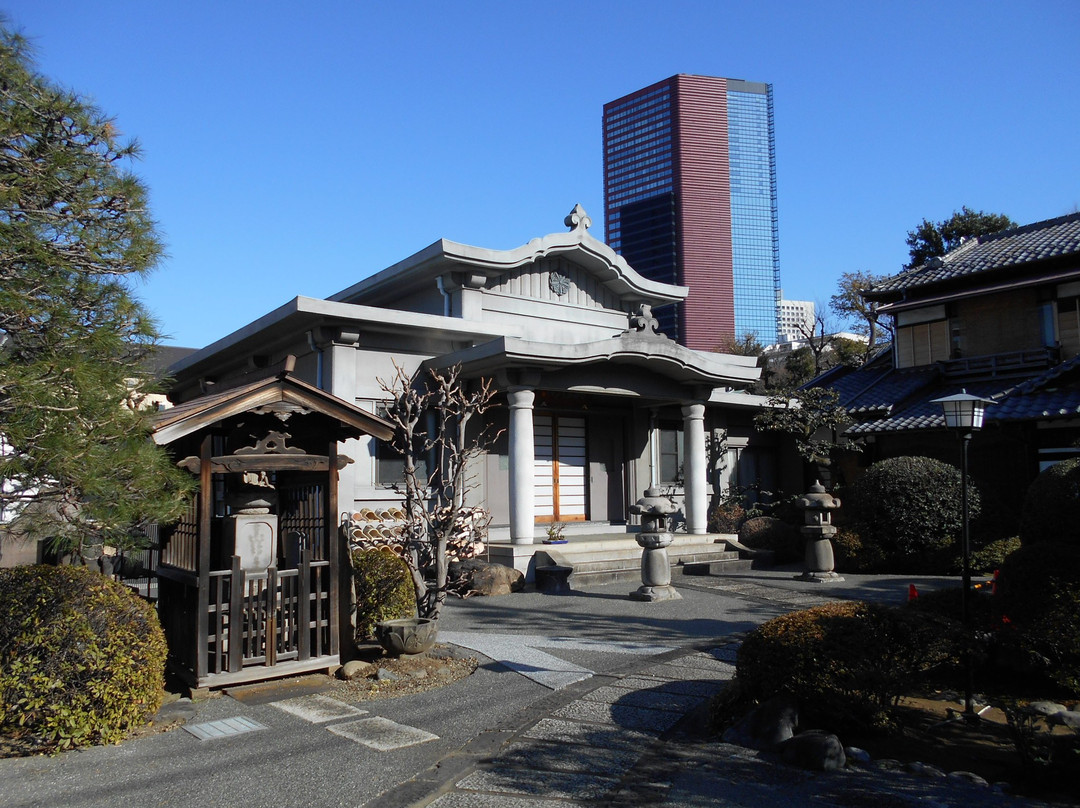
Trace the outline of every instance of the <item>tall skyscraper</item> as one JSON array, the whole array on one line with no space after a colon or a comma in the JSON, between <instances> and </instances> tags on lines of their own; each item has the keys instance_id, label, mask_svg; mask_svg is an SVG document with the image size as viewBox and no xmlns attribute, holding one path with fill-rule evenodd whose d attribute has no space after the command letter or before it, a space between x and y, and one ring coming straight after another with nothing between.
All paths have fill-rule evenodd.
<instances>
[{"instance_id":1,"label":"tall skyscraper","mask_svg":"<svg viewBox=\"0 0 1080 808\"><path fill-rule=\"evenodd\" d=\"M608 244L647 278L690 286L687 302L657 312L664 332L691 348L711 351L729 337L752 331L763 346L776 342L779 275L772 85L715 77L679 74L604 105L605 234Z\"/></svg>"}]
</instances>

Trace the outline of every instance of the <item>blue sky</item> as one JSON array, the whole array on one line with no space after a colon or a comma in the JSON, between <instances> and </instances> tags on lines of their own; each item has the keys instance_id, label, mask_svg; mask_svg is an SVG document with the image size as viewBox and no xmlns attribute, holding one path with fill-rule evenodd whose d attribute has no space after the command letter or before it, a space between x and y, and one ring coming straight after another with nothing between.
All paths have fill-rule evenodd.
<instances>
[{"instance_id":1,"label":"blue sky","mask_svg":"<svg viewBox=\"0 0 1080 808\"><path fill-rule=\"evenodd\" d=\"M0 0L9 20L35 42L40 71L95 100L145 151L135 170L150 187L153 210L168 244L169 258L137 289L171 343L199 347L219 338L296 296L330 295L442 238L486 247L509 248L556 230L576 202L587 208L602 239L601 111L603 103L679 72L740 78L774 84L782 285L788 298L827 301L844 271L896 272L908 257L904 235L925 217L938 221L965 205L1028 223L1073 212L1080 206L1080 66L1080 2L1070 0L895 2L740 2L671 0L642 2L320 2Z\"/></svg>"}]
</instances>

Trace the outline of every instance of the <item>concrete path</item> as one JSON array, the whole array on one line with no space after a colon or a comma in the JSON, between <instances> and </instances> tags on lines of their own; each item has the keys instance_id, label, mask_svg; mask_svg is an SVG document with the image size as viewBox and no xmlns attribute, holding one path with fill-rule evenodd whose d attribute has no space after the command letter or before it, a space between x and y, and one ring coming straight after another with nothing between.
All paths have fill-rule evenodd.
<instances>
[{"instance_id":1,"label":"concrete path","mask_svg":"<svg viewBox=\"0 0 1080 808\"><path fill-rule=\"evenodd\" d=\"M744 749L700 741L694 725L704 717L703 705L733 674L734 653L742 633L774 615L840 596L903 601L911 579L868 578L827 585L794 582L790 571L781 570L715 578L678 578L683 600L652 604L629 601L627 584L613 584L560 597L531 593L450 602L440 625L440 637L484 654L475 674L446 687L407 697L348 705L319 693L298 693L284 684L259 698L217 698L191 705L184 730L53 757L0 760L0 792L4 808L60 805L81 808L113 806L313 806L497 806L508 808L575 805L770 806L775 805L874 806L1022 804L991 792L879 772L814 775L769 763ZM955 581L920 579L923 590Z\"/></svg>"}]
</instances>

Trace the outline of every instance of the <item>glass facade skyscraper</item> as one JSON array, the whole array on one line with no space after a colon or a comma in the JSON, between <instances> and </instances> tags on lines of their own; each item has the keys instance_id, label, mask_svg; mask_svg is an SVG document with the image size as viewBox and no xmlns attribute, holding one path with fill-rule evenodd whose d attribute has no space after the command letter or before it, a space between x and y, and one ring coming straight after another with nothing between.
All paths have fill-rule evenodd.
<instances>
[{"instance_id":1,"label":"glass facade skyscraper","mask_svg":"<svg viewBox=\"0 0 1080 808\"><path fill-rule=\"evenodd\" d=\"M687 302L657 312L663 331L683 344L699 350L711 350L723 344L725 339L751 332L765 345L776 342L779 277L772 85L720 78L679 74L612 102L604 106L605 234L609 245L647 278L689 286Z\"/></svg>"}]
</instances>

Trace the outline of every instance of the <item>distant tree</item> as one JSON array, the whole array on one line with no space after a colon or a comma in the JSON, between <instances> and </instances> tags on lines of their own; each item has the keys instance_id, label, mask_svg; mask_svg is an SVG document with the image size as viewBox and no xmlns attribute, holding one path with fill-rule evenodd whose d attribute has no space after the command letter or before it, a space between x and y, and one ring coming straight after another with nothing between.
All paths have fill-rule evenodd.
<instances>
[{"instance_id":1,"label":"distant tree","mask_svg":"<svg viewBox=\"0 0 1080 808\"><path fill-rule=\"evenodd\" d=\"M796 332L809 351L812 358L811 377L816 376L831 366L826 359L834 342L837 329L835 321L826 313L824 306L819 303L815 305L815 312L813 317L802 321L796 324Z\"/></svg>"},{"instance_id":2,"label":"distant tree","mask_svg":"<svg viewBox=\"0 0 1080 808\"><path fill-rule=\"evenodd\" d=\"M843 337L838 337L832 341L831 366L843 365L851 367L858 367L866 361L867 355L866 344L860 340Z\"/></svg>"},{"instance_id":3,"label":"distant tree","mask_svg":"<svg viewBox=\"0 0 1080 808\"><path fill-rule=\"evenodd\" d=\"M847 450L859 451L859 447L840 442L839 434L850 420L845 409L839 403L839 395L832 389L815 387L792 393L779 392L770 398L768 405L755 419L755 428L764 431L781 432L792 437L800 457L809 464L830 467L833 451L842 446Z\"/></svg>"},{"instance_id":4,"label":"distant tree","mask_svg":"<svg viewBox=\"0 0 1080 808\"><path fill-rule=\"evenodd\" d=\"M940 256L960 245L961 241L967 238L994 233L1006 229L1017 226L1006 214L991 214L980 211L973 211L965 206L958 212L954 212L950 218L937 223L924 219L916 229L909 232L906 240L910 253L910 262L904 267L909 269L922 265L930 258Z\"/></svg>"},{"instance_id":5,"label":"distant tree","mask_svg":"<svg viewBox=\"0 0 1080 808\"><path fill-rule=\"evenodd\" d=\"M864 357L868 357L874 350L883 331L891 331L889 321L882 322L875 302L867 300L860 294L885 278L862 270L842 274L838 283L838 291L830 298L829 307L833 313L848 323L853 332L867 338L867 342L862 346Z\"/></svg>"},{"instance_id":6,"label":"distant tree","mask_svg":"<svg viewBox=\"0 0 1080 808\"><path fill-rule=\"evenodd\" d=\"M142 362L158 338L152 320L129 292L126 278L145 276L159 260L163 249L147 207L145 187L125 167L139 153L135 142L122 143L112 121L85 100L36 73L25 40L0 20L0 445L0 514L21 514L17 529L26 536L52 539L58 550L80 552L84 544L107 542L124 548L139 545L138 522L173 520L183 509L189 481L148 438L149 414L138 406L152 382Z\"/></svg>"},{"instance_id":7,"label":"distant tree","mask_svg":"<svg viewBox=\"0 0 1080 808\"><path fill-rule=\"evenodd\" d=\"M742 356L761 356L765 346L761 345L755 332L747 331L741 337L729 336L725 337L718 348L718 352Z\"/></svg>"},{"instance_id":8,"label":"distant tree","mask_svg":"<svg viewBox=\"0 0 1080 808\"><path fill-rule=\"evenodd\" d=\"M796 388L815 377L815 365L813 352L805 345L790 351L763 355L761 362L762 374L755 392L772 395L778 391L788 391Z\"/></svg>"}]
</instances>

